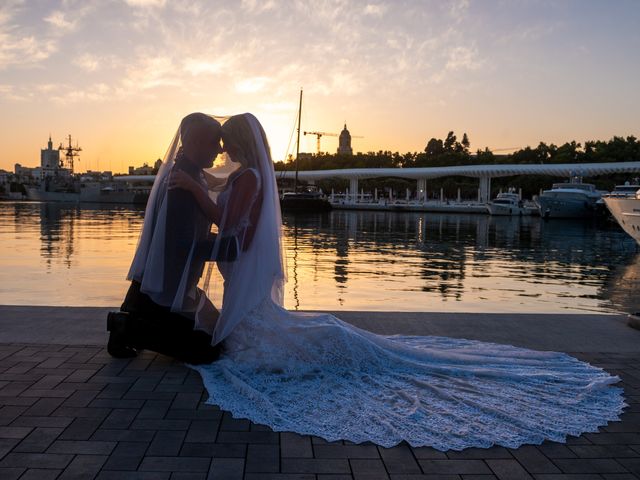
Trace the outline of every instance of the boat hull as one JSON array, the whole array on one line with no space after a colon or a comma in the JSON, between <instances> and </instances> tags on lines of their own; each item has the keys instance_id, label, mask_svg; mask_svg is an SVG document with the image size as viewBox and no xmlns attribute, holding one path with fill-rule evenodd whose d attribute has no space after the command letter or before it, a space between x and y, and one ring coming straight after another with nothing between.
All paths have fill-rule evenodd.
<instances>
[{"instance_id":1,"label":"boat hull","mask_svg":"<svg viewBox=\"0 0 640 480\"><path fill-rule=\"evenodd\" d=\"M604 201L607 207L622 229L640 244L640 199L631 197L605 197Z\"/></svg>"},{"instance_id":2,"label":"boat hull","mask_svg":"<svg viewBox=\"0 0 640 480\"><path fill-rule=\"evenodd\" d=\"M571 198L549 197L542 195L536 201L539 207L540 215L544 218L589 218L595 216L597 212L597 208L595 202L585 198Z\"/></svg>"},{"instance_id":3,"label":"boat hull","mask_svg":"<svg viewBox=\"0 0 640 480\"><path fill-rule=\"evenodd\" d=\"M80 193L76 192L57 192L47 191L31 187L26 187L26 196L28 200L47 202L59 202L76 203L80 201Z\"/></svg>"},{"instance_id":4,"label":"boat hull","mask_svg":"<svg viewBox=\"0 0 640 480\"><path fill-rule=\"evenodd\" d=\"M146 204L148 197L147 193L132 191L99 191L91 189L83 190L80 192L55 192L45 191L37 188L27 187L26 190L28 200L48 202L79 203L77 202L90 203L125 204Z\"/></svg>"},{"instance_id":5,"label":"boat hull","mask_svg":"<svg viewBox=\"0 0 640 480\"><path fill-rule=\"evenodd\" d=\"M512 205L504 205L488 203L487 208L490 214L496 216L514 216L529 215L532 213L525 208Z\"/></svg>"},{"instance_id":6,"label":"boat hull","mask_svg":"<svg viewBox=\"0 0 640 480\"><path fill-rule=\"evenodd\" d=\"M301 198L294 197L290 198L283 198L280 200L281 210L288 212L321 212L330 211L332 208L331 204L325 199L315 198Z\"/></svg>"}]
</instances>

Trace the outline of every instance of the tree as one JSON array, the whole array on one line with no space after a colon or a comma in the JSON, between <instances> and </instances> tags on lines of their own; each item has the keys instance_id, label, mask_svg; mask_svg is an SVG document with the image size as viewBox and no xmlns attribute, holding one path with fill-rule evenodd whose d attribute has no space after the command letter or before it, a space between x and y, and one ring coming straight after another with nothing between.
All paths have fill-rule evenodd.
<instances>
[{"instance_id":1,"label":"tree","mask_svg":"<svg viewBox=\"0 0 640 480\"><path fill-rule=\"evenodd\" d=\"M466 131L464 134L463 132L463 137L461 142L464 152L469 152L470 143Z\"/></svg>"},{"instance_id":2,"label":"tree","mask_svg":"<svg viewBox=\"0 0 640 480\"><path fill-rule=\"evenodd\" d=\"M447 152L451 152L455 151L455 149L457 138L453 131L450 131L447 135L447 136L444 142L444 150Z\"/></svg>"},{"instance_id":3,"label":"tree","mask_svg":"<svg viewBox=\"0 0 640 480\"><path fill-rule=\"evenodd\" d=\"M428 142L425 148L425 153L429 156L435 156L440 155L445 152L444 148L443 143L441 139L431 138Z\"/></svg>"}]
</instances>

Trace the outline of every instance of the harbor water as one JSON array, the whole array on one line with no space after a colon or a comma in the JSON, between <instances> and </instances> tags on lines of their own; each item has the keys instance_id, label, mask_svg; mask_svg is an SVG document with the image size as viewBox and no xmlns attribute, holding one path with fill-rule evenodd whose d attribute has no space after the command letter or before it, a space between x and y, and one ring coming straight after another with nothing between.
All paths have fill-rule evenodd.
<instances>
[{"instance_id":1,"label":"harbor water","mask_svg":"<svg viewBox=\"0 0 640 480\"><path fill-rule=\"evenodd\" d=\"M284 304L289 309L462 312L610 313L640 311L640 253L634 241L612 223L599 224L577 220L544 220L537 217L491 217L486 215L334 210L324 214L285 215L283 220L288 279ZM0 305L119 306L128 286L125 279L143 221L144 209L138 206L20 202L0 202ZM213 281L212 296L219 303L220 281Z\"/></svg>"}]
</instances>

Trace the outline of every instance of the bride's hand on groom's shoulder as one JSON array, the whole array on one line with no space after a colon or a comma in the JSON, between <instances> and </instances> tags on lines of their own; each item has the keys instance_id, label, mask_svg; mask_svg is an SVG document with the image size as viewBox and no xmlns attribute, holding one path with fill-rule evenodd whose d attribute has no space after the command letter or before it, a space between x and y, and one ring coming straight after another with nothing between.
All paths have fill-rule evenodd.
<instances>
[{"instance_id":1,"label":"bride's hand on groom's shoulder","mask_svg":"<svg viewBox=\"0 0 640 480\"><path fill-rule=\"evenodd\" d=\"M174 169L169 176L169 180L168 189L184 189L189 191L193 191L194 187L197 187L197 183L187 174L180 170Z\"/></svg>"}]
</instances>

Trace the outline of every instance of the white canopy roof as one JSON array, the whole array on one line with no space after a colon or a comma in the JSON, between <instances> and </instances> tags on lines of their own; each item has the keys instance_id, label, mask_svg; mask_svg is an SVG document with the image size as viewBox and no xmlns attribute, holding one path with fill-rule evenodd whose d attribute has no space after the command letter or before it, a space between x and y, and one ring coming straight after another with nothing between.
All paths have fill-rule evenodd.
<instances>
[{"instance_id":1,"label":"white canopy roof","mask_svg":"<svg viewBox=\"0 0 640 480\"><path fill-rule=\"evenodd\" d=\"M327 178L350 178L362 179L384 177L395 177L413 179L427 179L448 176L487 177L499 177L519 175L539 175L562 176L568 177L577 175L587 177L615 173L631 173L640 172L640 162L617 162L615 163L550 164L516 164L494 165L479 165L413 168L376 168L299 171L298 178L302 180L317 180ZM294 171L276 171L276 178L281 179L292 179L296 176Z\"/></svg>"}]
</instances>

